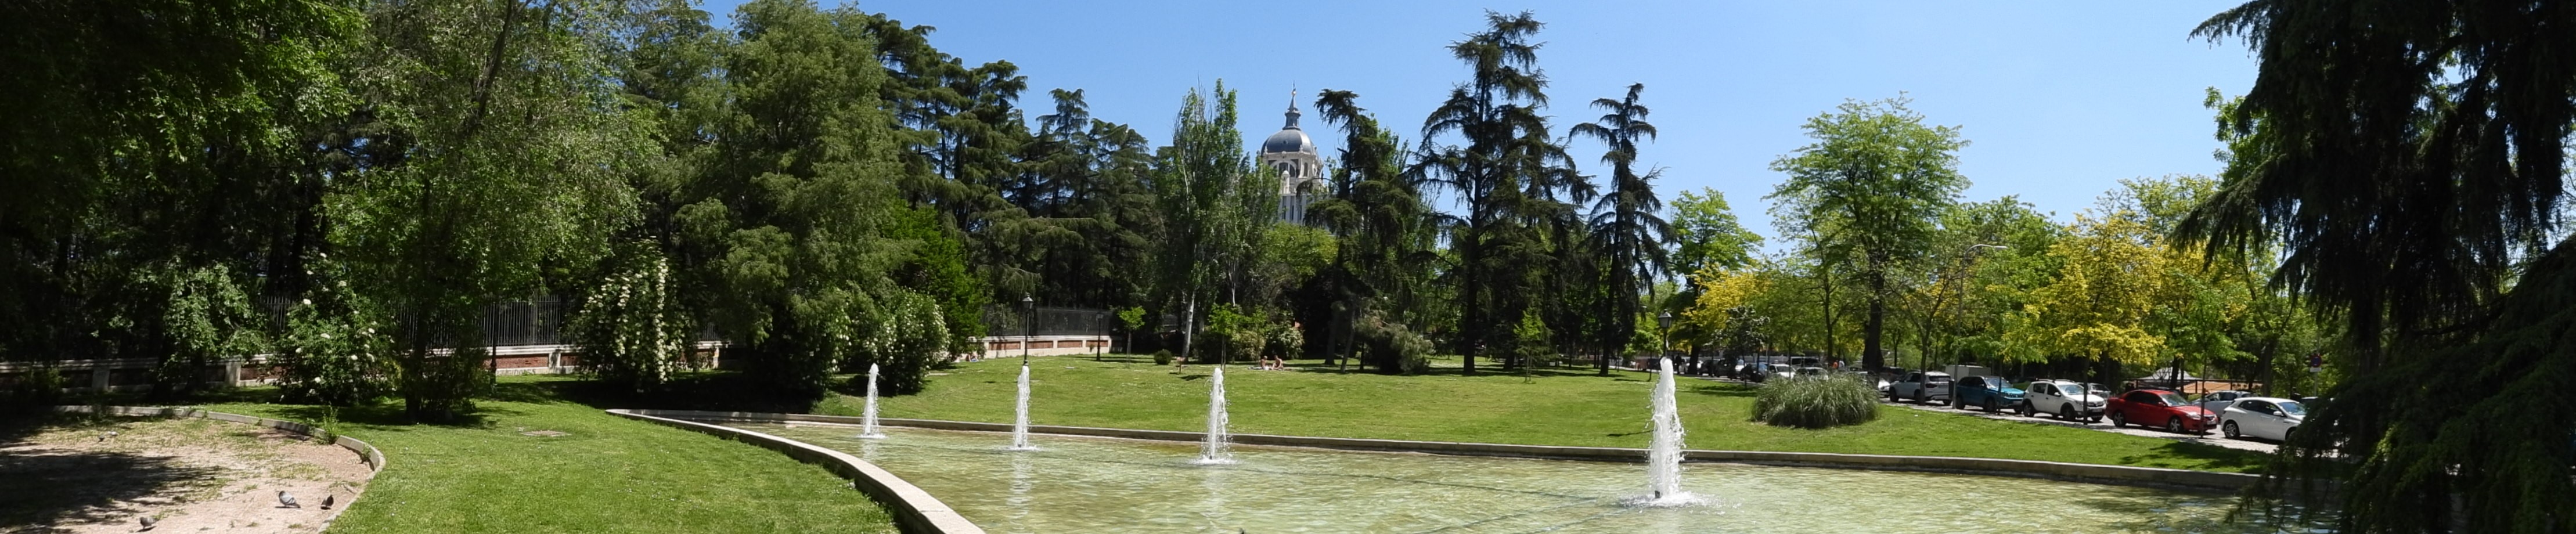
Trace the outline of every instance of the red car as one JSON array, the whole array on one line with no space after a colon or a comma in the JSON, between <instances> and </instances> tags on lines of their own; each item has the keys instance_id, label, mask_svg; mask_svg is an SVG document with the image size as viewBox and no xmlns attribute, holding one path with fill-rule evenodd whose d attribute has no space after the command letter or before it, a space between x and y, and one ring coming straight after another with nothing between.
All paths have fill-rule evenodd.
<instances>
[{"instance_id":1,"label":"red car","mask_svg":"<svg viewBox=\"0 0 2576 534\"><path fill-rule=\"evenodd\" d=\"M2159 426L2170 432L2206 433L2219 423L2216 414L2184 400L2182 396L2169 390L2153 389L2142 389L2131 391L2109 400L2106 408L2107 416L2116 428L2131 424L2148 427Z\"/></svg>"}]
</instances>

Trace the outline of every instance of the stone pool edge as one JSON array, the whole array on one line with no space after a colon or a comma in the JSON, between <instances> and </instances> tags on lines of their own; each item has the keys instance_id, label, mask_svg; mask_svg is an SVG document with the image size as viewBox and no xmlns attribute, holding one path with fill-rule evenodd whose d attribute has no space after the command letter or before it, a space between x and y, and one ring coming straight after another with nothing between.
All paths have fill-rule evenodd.
<instances>
[{"instance_id":1,"label":"stone pool edge","mask_svg":"<svg viewBox=\"0 0 2576 534\"><path fill-rule=\"evenodd\" d=\"M2235 493L2264 480L2260 475L2163 468L1984 458L1755 451L1686 450L1685 461L2004 476L2201 492ZM1647 456L1643 448L1585 447L1242 434L1231 434L1231 443L1252 445L1595 461L1640 462ZM674 410L627 410L639 415L679 419L749 422L801 422L859 425L862 418L824 415ZM1192 432L1040 425L1028 427L1034 433L1180 442L1201 442L1204 434ZM933 420L880 418L880 425L962 431L1010 432L1010 424Z\"/></svg>"},{"instance_id":2,"label":"stone pool edge","mask_svg":"<svg viewBox=\"0 0 2576 534\"><path fill-rule=\"evenodd\" d=\"M659 410L610 409L605 411L614 415L737 440L771 449L802 461L821 465L838 475L851 479L857 489L884 506L899 528L908 533L921 534L984 534L984 530L926 491L879 467L846 453L792 439L754 431L698 422L690 419L723 419L694 415L724 413Z\"/></svg>"}]
</instances>

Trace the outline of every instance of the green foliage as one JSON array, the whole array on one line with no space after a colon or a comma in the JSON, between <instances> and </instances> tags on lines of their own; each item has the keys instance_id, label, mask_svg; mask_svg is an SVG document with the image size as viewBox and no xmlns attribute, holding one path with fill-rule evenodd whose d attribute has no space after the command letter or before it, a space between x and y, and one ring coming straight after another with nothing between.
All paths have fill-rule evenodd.
<instances>
[{"instance_id":1,"label":"green foliage","mask_svg":"<svg viewBox=\"0 0 2576 534\"><path fill-rule=\"evenodd\" d=\"M405 147L404 151L334 177L324 200L332 247L344 253L350 279L396 317L398 388L412 417L424 420L456 420L478 382L469 375L474 363L433 355L441 347L470 347L478 337L475 323L493 303L541 292L548 265L590 265L609 250L609 236L636 215L636 194L626 181L636 162L651 159L642 122L620 111L609 58L618 52L602 30L622 13L609 1L571 1L542 5L449 0L368 4L370 44L355 56L352 83L376 113L358 130L376 135L365 143Z\"/></svg>"},{"instance_id":2,"label":"green foliage","mask_svg":"<svg viewBox=\"0 0 2576 534\"><path fill-rule=\"evenodd\" d=\"M862 30L872 19L850 7L819 13L810 2L757 1L745 4L735 16L742 40L723 58L731 105L713 118L708 130L727 143L703 156L674 199L678 270L685 300L706 312L719 333L734 344L728 356L742 359L770 392L791 403L821 398L835 370L867 341L901 282L911 282L952 300L961 298L954 270L935 245L896 236L921 230L917 220L908 222L896 185L904 170L897 158L894 119L875 96L888 77ZM899 281L890 275L906 263L932 271L925 277Z\"/></svg>"},{"instance_id":3,"label":"green foliage","mask_svg":"<svg viewBox=\"0 0 2576 534\"><path fill-rule=\"evenodd\" d=\"M417 360L396 359L399 380L394 386L409 399L416 399L416 404L407 402L407 409L420 414L417 418L434 422L457 422L477 408L473 397L489 392L491 376L487 374L486 365L491 355L489 351L474 340L474 330L457 330L450 339L463 340L463 345L446 353Z\"/></svg>"},{"instance_id":4,"label":"green foliage","mask_svg":"<svg viewBox=\"0 0 2576 534\"><path fill-rule=\"evenodd\" d=\"M907 291L900 291L889 297L885 307L885 316L868 336L859 358L843 366L844 372L859 373L852 380L864 380L868 364L879 366L879 387L886 395L906 395L920 392L924 388L927 375L952 346L944 312L934 298ZM862 381L852 385L864 389Z\"/></svg>"},{"instance_id":5,"label":"green foliage","mask_svg":"<svg viewBox=\"0 0 2576 534\"><path fill-rule=\"evenodd\" d=\"M650 247L637 244L625 247L609 260L600 285L589 290L565 320L564 332L581 351L579 358L590 374L623 390L640 393L658 390L678 366L690 363L695 327L677 301L668 262Z\"/></svg>"},{"instance_id":6,"label":"green foliage","mask_svg":"<svg viewBox=\"0 0 2576 534\"><path fill-rule=\"evenodd\" d=\"M1772 170L1789 175L1767 198L1777 201L1772 213L1787 222L1784 227L1804 229L1796 238L1808 243L1827 270L1854 264L1865 285L1868 310L1864 327L1864 365L1874 370L1885 365L1882 341L1887 302L1893 298L1889 280L1907 275L1897 270L1927 253L1940 216L1969 184L1957 169L1957 151L1967 145L1956 126L1928 126L1923 116L1907 107L1909 99L1900 97L1872 102L1848 100L1834 110L1809 119L1803 128L1815 142L1772 162Z\"/></svg>"},{"instance_id":7,"label":"green foliage","mask_svg":"<svg viewBox=\"0 0 2576 534\"><path fill-rule=\"evenodd\" d=\"M976 345L973 339L986 333L982 311L990 301L989 294L977 279L968 272L962 243L937 227L936 213L923 209L909 209L895 212L896 224L890 229L888 237L915 243L912 259L896 269L896 281L912 291L932 297L938 306L938 321L947 337L942 346L947 350L961 352L973 350Z\"/></svg>"},{"instance_id":8,"label":"green foliage","mask_svg":"<svg viewBox=\"0 0 2576 534\"><path fill-rule=\"evenodd\" d=\"M1723 193L1712 188L1703 188L1698 191L1682 191L1672 204L1674 214L1670 222L1678 246L1672 257L1673 270L1684 273L1698 273L1710 267L1733 269L1749 265L1763 241L1761 236L1742 226L1729 205Z\"/></svg>"},{"instance_id":9,"label":"green foliage","mask_svg":"<svg viewBox=\"0 0 2576 534\"><path fill-rule=\"evenodd\" d=\"M166 397L197 388L210 361L250 355L268 329L246 301L291 277L297 244L309 246L313 230L298 219L313 209L310 133L314 124L348 111L352 104L338 64L365 26L351 1L96 2L43 0L0 4L0 72L0 146L0 172L8 191L0 194L0 353L0 360L45 361L109 358L156 358L156 393Z\"/></svg>"},{"instance_id":10,"label":"green foliage","mask_svg":"<svg viewBox=\"0 0 2576 534\"><path fill-rule=\"evenodd\" d=\"M2213 92L2228 167L2217 190L2176 227L2176 235L2254 264L2277 257L2268 284L2294 290L2303 304L2322 313L2341 335L2332 363L2345 380L2326 393L2336 401L2315 411L2285 450L2290 478L2265 489L2284 498L2333 486L2340 532L2576 532L2576 495L2564 473L2576 459L2568 437L2571 404L2568 306L2576 244L2564 235L2571 115L2576 115L2576 82L2567 48L2567 5L2555 2L2465 1L2397 4L2379 10L2320 4L2251 2L2213 16L2193 32L2211 40L2241 37L2261 63L2254 85L2241 101L2222 104Z\"/></svg>"},{"instance_id":11,"label":"green foliage","mask_svg":"<svg viewBox=\"0 0 2576 534\"><path fill-rule=\"evenodd\" d=\"M1216 364L1249 362L1258 359L1271 344L1275 331L1287 329L1266 319L1256 311L1252 314L1240 313L1233 304L1220 304L1211 311L1208 325L1197 342L1200 346L1193 349L1202 356L1202 363Z\"/></svg>"},{"instance_id":12,"label":"green foliage","mask_svg":"<svg viewBox=\"0 0 2576 534\"><path fill-rule=\"evenodd\" d=\"M1526 310L1516 323L1503 354L1511 359L1525 372L1532 367L1552 364L1558 353L1554 344L1554 334L1536 310Z\"/></svg>"},{"instance_id":13,"label":"green foliage","mask_svg":"<svg viewBox=\"0 0 2576 534\"><path fill-rule=\"evenodd\" d=\"M133 273L128 286L142 302L120 307L106 323L111 330L125 332L132 353L161 353L152 373L157 397L178 398L201 387L211 370L227 360L245 359L267 349L267 316L255 308L239 280L222 264L191 268L165 261Z\"/></svg>"},{"instance_id":14,"label":"green foliage","mask_svg":"<svg viewBox=\"0 0 2576 534\"><path fill-rule=\"evenodd\" d=\"M1424 172L1464 201L1467 213L1448 221L1449 243L1457 257L1448 275L1456 280L1457 345L1464 350L1466 372L1474 373L1476 357L1493 350L1508 350L1520 311L1539 306L1549 317L1580 317L1580 301L1545 298L1541 295L1573 296L1567 289L1591 263L1573 243L1581 242L1587 231L1572 202L1589 196L1594 186L1575 168L1544 115L1546 76L1538 66L1536 34L1544 26L1530 11L1511 15L1487 11L1485 28L1447 46L1452 56L1471 67L1471 80L1457 85L1424 122L1425 137L1458 136L1463 145L1439 145L1428 139L1420 150Z\"/></svg>"},{"instance_id":15,"label":"green foliage","mask_svg":"<svg viewBox=\"0 0 2576 534\"><path fill-rule=\"evenodd\" d=\"M322 256L313 265L322 269L309 277L322 282L286 311L285 330L271 361L282 369L276 383L286 402L346 406L371 404L392 390L394 345L395 337L383 329L391 325L381 307L362 293L350 290L339 269Z\"/></svg>"},{"instance_id":16,"label":"green foliage","mask_svg":"<svg viewBox=\"0 0 2576 534\"><path fill-rule=\"evenodd\" d=\"M1185 97L1176 118L1172 144L1158 152L1152 183L1155 208L1166 216L1161 254L1155 258L1154 302L1182 311L1185 324L1205 324L1217 329L1213 303L1233 301L1222 297L1229 288L1240 292L1251 279L1249 271L1259 266L1265 251L1259 246L1274 219L1280 176L1259 170L1252 158L1241 149L1243 136L1237 127L1236 95L1220 79L1209 93L1193 88ZM1193 335L1190 349L1242 345L1222 334ZM1229 355L1197 355L1201 361L1221 361Z\"/></svg>"},{"instance_id":17,"label":"green foliage","mask_svg":"<svg viewBox=\"0 0 2576 534\"><path fill-rule=\"evenodd\" d=\"M1171 365L1174 358L1174 356L1170 350L1157 350L1152 355L1155 365L1159 366L1166 365Z\"/></svg>"},{"instance_id":18,"label":"green foliage","mask_svg":"<svg viewBox=\"0 0 2576 534\"><path fill-rule=\"evenodd\" d=\"M1131 331L1137 331L1145 328L1146 315L1142 307L1128 307L1118 309L1116 313L1122 328Z\"/></svg>"},{"instance_id":19,"label":"green foliage","mask_svg":"<svg viewBox=\"0 0 2576 534\"><path fill-rule=\"evenodd\" d=\"M1879 406L1876 389L1858 379L1844 376L1826 376L1770 381L1761 386L1752 405L1752 420L1775 426L1815 429L1862 424L1877 419Z\"/></svg>"},{"instance_id":20,"label":"green foliage","mask_svg":"<svg viewBox=\"0 0 2576 534\"><path fill-rule=\"evenodd\" d=\"M1667 246L1676 241L1676 229L1660 215L1663 207L1651 184L1662 172L1654 169L1640 175L1634 168L1638 154L1638 141L1654 139L1658 131L1646 119L1650 110L1639 102L1644 83L1630 85L1623 99L1594 99L1593 106L1608 112L1594 122L1579 124L1570 129L1570 135L1595 137L1607 146L1601 161L1612 166L1611 189L1594 203L1584 246L1602 265L1602 305L1597 316L1605 319L1604 324L1585 325L1598 332L1590 342L1612 354L1624 354L1645 312L1640 294L1650 290L1657 275L1670 273ZM1545 356L1524 353L1517 356L1532 365ZM1606 374L1611 358L1601 358L1601 370Z\"/></svg>"},{"instance_id":21,"label":"green foliage","mask_svg":"<svg viewBox=\"0 0 2576 534\"><path fill-rule=\"evenodd\" d=\"M1262 356L1289 359L1302 356L1306 350L1303 333L1300 329L1281 324L1272 324L1265 334Z\"/></svg>"},{"instance_id":22,"label":"green foliage","mask_svg":"<svg viewBox=\"0 0 2576 534\"><path fill-rule=\"evenodd\" d=\"M1429 371L1429 355L1432 350L1431 342L1423 336L1407 329L1404 325L1388 320L1381 314L1364 317L1357 325L1355 334L1362 352L1362 360L1382 374L1419 374Z\"/></svg>"},{"instance_id":23,"label":"green foliage","mask_svg":"<svg viewBox=\"0 0 2576 534\"><path fill-rule=\"evenodd\" d=\"M25 370L11 383L4 399L0 399L0 409L21 410L44 410L60 404L64 396L62 391L70 384L56 367L48 365L39 365Z\"/></svg>"}]
</instances>

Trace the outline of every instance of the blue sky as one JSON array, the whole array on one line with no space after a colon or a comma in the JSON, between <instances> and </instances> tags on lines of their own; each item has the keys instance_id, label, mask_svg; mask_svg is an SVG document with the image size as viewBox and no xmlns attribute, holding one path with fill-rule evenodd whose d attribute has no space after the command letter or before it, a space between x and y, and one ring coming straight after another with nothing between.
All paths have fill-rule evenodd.
<instances>
[{"instance_id":1,"label":"blue sky","mask_svg":"<svg viewBox=\"0 0 2576 534\"><path fill-rule=\"evenodd\" d=\"M1663 198L1706 187L1723 192L1747 224L1767 237L1776 236L1764 197L1782 178L1768 164L1807 143L1799 125L1845 100L1909 96L1931 123L1960 126L1971 145L1959 153L1971 202L2014 194L2065 222L2122 178L2217 173L2210 112L2201 106L2206 87L2241 95L2251 83L2256 65L2240 43L2191 40L2188 31L2235 1L2077 2L1792 1L1788 2L1621 1L1478 3L1430 0L1359 2L1126 2L875 0L857 6L904 22L934 26L933 45L972 64L1004 58L1018 65L1031 86L1020 104L1033 116L1046 112L1048 88L1084 88L1095 117L1129 124L1162 144L1184 92L1222 80L1241 93L1247 148L1279 127L1292 85L1309 111L1316 89L1354 90L1361 104L1408 139L1418 138L1422 119L1467 72L1443 47L1482 26L1484 10L1531 11L1548 26L1538 35L1557 129L1596 118L1591 99L1620 96L1627 84L1641 82L1661 139L1641 149L1640 161L1664 167ZM1308 117L1305 126L1329 159L1340 135ZM1603 176L1597 143L1586 140L1576 146L1586 172ZM739 1L714 0L704 6L722 21Z\"/></svg>"}]
</instances>

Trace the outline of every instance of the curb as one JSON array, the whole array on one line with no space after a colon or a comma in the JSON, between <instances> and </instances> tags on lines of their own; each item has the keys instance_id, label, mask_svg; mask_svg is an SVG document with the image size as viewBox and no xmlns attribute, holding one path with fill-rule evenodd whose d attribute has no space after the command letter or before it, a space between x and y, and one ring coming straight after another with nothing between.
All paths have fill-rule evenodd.
<instances>
[{"instance_id":1,"label":"curb","mask_svg":"<svg viewBox=\"0 0 2576 534\"><path fill-rule=\"evenodd\" d=\"M2261 475L2175 469L2041 461L1980 458L1756 451L1685 450L1685 461L2004 476L2201 492L2236 492L2261 482ZM1338 438L1249 434L1231 434L1233 444L1356 450L1640 463L1647 455L1645 449ZM805 422L859 425L862 418L822 415L669 410L626 410L636 414L678 419L753 422ZM1162 441L1197 442L1204 438L1199 432L1032 425L1029 431L1037 433ZM879 418L879 425L965 431L1010 432L1011 424Z\"/></svg>"},{"instance_id":2,"label":"curb","mask_svg":"<svg viewBox=\"0 0 2576 534\"><path fill-rule=\"evenodd\" d=\"M796 459L821 465L835 473L853 481L853 486L885 506L897 525L906 532L920 534L981 534L985 531L927 492L876 466L849 454L799 441L758 432L686 420L670 415L695 412L610 409L609 414L737 440L775 450Z\"/></svg>"},{"instance_id":3,"label":"curb","mask_svg":"<svg viewBox=\"0 0 2576 534\"><path fill-rule=\"evenodd\" d=\"M171 418L201 418L273 428L310 438L321 432L320 428L300 422L263 418L192 408L107 406L108 415ZM383 453L372 445L352 437L334 434L332 444L358 454L362 462L369 466L371 475L382 471L387 463ZM336 517L355 504L366 492L354 492L347 501L336 506L322 522L326 527L336 521ZM94 413L93 406L54 406L53 411L59 413Z\"/></svg>"}]
</instances>

